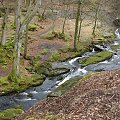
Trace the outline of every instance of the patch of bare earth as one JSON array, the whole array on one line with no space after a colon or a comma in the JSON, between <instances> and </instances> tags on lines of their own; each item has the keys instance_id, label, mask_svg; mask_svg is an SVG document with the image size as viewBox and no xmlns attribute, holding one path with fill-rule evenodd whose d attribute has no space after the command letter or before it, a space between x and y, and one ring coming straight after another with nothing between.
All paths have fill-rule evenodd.
<instances>
[{"instance_id":1,"label":"patch of bare earth","mask_svg":"<svg viewBox=\"0 0 120 120\"><path fill-rule=\"evenodd\" d=\"M49 112L56 116L58 116L63 120L120 120L120 71L118 70L114 71L107 71L99 73L92 74L91 77L87 78L84 80L83 80L77 85L64 95L60 97L51 98L47 98L47 99L42 101L38 103L32 107L27 111L21 115L16 118L16 120L24 120L24 118L36 115L36 114L40 116L45 114Z\"/></svg>"}]
</instances>

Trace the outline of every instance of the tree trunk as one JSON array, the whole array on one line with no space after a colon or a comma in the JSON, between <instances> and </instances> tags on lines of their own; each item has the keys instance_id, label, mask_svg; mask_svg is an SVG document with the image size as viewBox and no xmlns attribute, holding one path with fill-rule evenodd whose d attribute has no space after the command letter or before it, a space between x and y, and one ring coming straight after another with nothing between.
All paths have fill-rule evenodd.
<instances>
[{"instance_id":1,"label":"tree trunk","mask_svg":"<svg viewBox=\"0 0 120 120\"><path fill-rule=\"evenodd\" d=\"M1 44L4 46L6 42L6 34L7 22L8 12L8 8L9 7L5 8L5 12L3 20L2 33Z\"/></svg>"},{"instance_id":2,"label":"tree trunk","mask_svg":"<svg viewBox=\"0 0 120 120\"><path fill-rule=\"evenodd\" d=\"M62 29L62 34L64 34L65 25L67 18L66 14L65 16Z\"/></svg>"},{"instance_id":3,"label":"tree trunk","mask_svg":"<svg viewBox=\"0 0 120 120\"><path fill-rule=\"evenodd\" d=\"M35 7L30 7L26 14L26 15L21 25L21 18L20 20L21 14L20 15L21 9L21 1L23 0L17 0L16 3L16 7L15 11L16 15L15 13L16 28L16 40L14 52L13 56L14 56L13 66L12 71L8 77L8 79L13 80L17 80L17 79L20 75L20 53L22 41L22 38L27 25L29 25L30 22L35 15L40 4L40 0L37 0L35 5L33 6Z\"/></svg>"},{"instance_id":4,"label":"tree trunk","mask_svg":"<svg viewBox=\"0 0 120 120\"><path fill-rule=\"evenodd\" d=\"M14 62L13 60L14 64L13 62L12 74L11 72L13 78L10 78L13 79L14 78L15 79L17 79L18 78L20 74L19 70L20 66L20 47L21 49L20 35L21 34L20 31L20 24L21 24L20 20L21 12L20 14L21 10L21 0L17 0L16 2L15 17L16 31L16 39L14 51Z\"/></svg>"},{"instance_id":5,"label":"tree trunk","mask_svg":"<svg viewBox=\"0 0 120 120\"><path fill-rule=\"evenodd\" d=\"M81 30L83 19L80 19L79 28L78 39L78 43L80 40Z\"/></svg>"},{"instance_id":6,"label":"tree trunk","mask_svg":"<svg viewBox=\"0 0 120 120\"><path fill-rule=\"evenodd\" d=\"M92 34L93 36L93 40L95 38L96 34L95 33L97 25L98 16L100 5L100 3L98 3L95 15L95 19L94 23L95 21Z\"/></svg>"},{"instance_id":7,"label":"tree trunk","mask_svg":"<svg viewBox=\"0 0 120 120\"><path fill-rule=\"evenodd\" d=\"M26 31L25 38L24 51L24 57L26 60L27 54L27 50L28 38L28 25L26 25Z\"/></svg>"},{"instance_id":8,"label":"tree trunk","mask_svg":"<svg viewBox=\"0 0 120 120\"><path fill-rule=\"evenodd\" d=\"M81 3L79 1L78 5L76 18L75 27L74 40L74 50L77 50L77 44L78 32L79 23L80 13L80 9Z\"/></svg>"},{"instance_id":9,"label":"tree trunk","mask_svg":"<svg viewBox=\"0 0 120 120\"><path fill-rule=\"evenodd\" d=\"M64 34L65 25L67 18L67 10L65 10L65 14L63 15L65 15L63 25L62 30L62 34ZM67 4L67 8L68 10L68 6Z\"/></svg>"}]
</instances>

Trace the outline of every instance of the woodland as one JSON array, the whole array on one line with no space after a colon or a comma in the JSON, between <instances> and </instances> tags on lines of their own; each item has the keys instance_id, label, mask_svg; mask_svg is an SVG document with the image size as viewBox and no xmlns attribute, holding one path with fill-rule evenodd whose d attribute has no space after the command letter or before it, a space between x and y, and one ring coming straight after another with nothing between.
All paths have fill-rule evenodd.
<instances>
[{"instance_id":1,"label":"woodland","mask_svg":"<svg viewBox=\"0 0 120 120\"><path fill-rule=\"evenodd\" d=\"M120 0L0 0L0 120L119 120L120 118L120 27Z\"/></svg>"}]
</instances>

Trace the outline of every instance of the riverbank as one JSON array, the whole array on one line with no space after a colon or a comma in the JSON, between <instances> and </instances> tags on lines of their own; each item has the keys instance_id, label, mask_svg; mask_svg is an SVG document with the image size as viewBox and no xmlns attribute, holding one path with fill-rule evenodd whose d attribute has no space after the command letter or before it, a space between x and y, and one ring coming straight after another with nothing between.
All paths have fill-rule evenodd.
<instances>
[{"instance_id":1,"label":"riverbank","mask_svg":"<svg viewBox=\"0 0 120 120\"><path fill-rule=\"evenodd\" d=\"M103 120L108 119L117 120L120 118L119 114L120 116L119 110L120 110L119 106L120 102L120 77L119 70L115 70L113 71L109 71L99 72L91 75L90 77L83 80L71 90L61 97L49 98L38 103L32 107L27 111L21 115L16 118L16 120L28 120L30 119L26 119L31 117L31 120L35 120L33 119L39 120L37 119L46 115L52 115L53 119L58 118L59 118L62 120L78 120L79 118L82 120L95 119L99 119Z\"/></svg>"}]
</instances>

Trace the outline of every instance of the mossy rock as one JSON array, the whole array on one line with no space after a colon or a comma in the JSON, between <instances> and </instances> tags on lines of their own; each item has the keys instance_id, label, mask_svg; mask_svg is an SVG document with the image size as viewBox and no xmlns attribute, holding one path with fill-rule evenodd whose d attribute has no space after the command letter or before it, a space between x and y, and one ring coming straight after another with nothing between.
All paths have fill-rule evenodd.
<instances>
[{"instance_id":1,"label":"mossy rock","mask_svg":"<svg viewBox=\"0 0 120 120\"><path fill-rule=\"evenodd\" d=\"M60 60L61 56L59 52L57 51L55 51L55 53L54 51L48 59L48 61L53 62Z\"/></svg>"},{"instance_id":2,"label":"mossy rock","mask_svg":"<svg viewBox=\"0 0 120 120\"><path fill-rule=\"evenodd\" d=\"M59 39L62 39L66 42L70 40L70 36L68 34L64 33L58 33L57 36Z\"/></svg>"},{"instance_id":3,"label":"mossy rock","mask_svg":"<svg viewBox=\"0 0 120 120\"><path fill-rule=\"evenodd\" d=\"M56 32L49 32L48 34L43 37L47 39L49 40L52 40L58 36Z\"/></svg>"},{"instance_id":4,"label":"mossy rock","mask_svg":"<svg viewBox=\"0 0 120 120\"><path fill-rule=\"evenodd\" d=\"M53 69L50 71L49 72L47 75L47 76L52 77L53 76L57 76L62 74L66 74L66 73L70 72L70 69L64 68L56 68L54 69Z\"/></svg>"},{"instance_id":5,"label":"mossy rock","mask_svg":"<svg viewBox=\"0 0 120 120\"><path fill-rule=\"evenodd\" d=\"M43 49L41 52L42 55L45 55L49 53L49 49Z\"/></svg>"},{"instance_id":6,"label":"mossy rock","mask_svg":"<svg viewBox=\"0 0 120 120\"><path fill-rule=\"evenodd\" d=\"M19 108L12 108L5 110L1 112L0 113L0 120L13 120L15 117L23 112L23 110Z\"/></svg>"},{"instance_id":7,"label":"mossy rock","mask_svg":"<svg viewBox=\"0 0 120 120\"><path fill-rule=\"evenodd\" d=\"M79 77L74 77L76 78L72 78L61 85L48 95L48 97L57 97L62 95L67 91L68 91L74 86L78 83L79 83L79 82L81 78Z\"/></svg>"},{"instance_id":8,"label":"mossy rock","mask_svg":"<svg viewBox=\"0 0 120 120\"><path fill-rule=\"evenodd\" d=\"M116 52L119 51L120 51L120 45L113 45L111 48L112 50Z\"/></svg>"},{"instance_id":9,"label":"mossy rock","mask_svg":"<svg viewBox=\"0 0 120 120\"><path fill-rule=\"evenodd\" d=\"M43 64L38 65L40 66L36 66L35 71L37 74L44 74L44 75L49 77L56 76L63 74L68 73L70 70L66 68L57 68L53 69L50 63L45 63Z\"/></svg>"},{"instance_id":10,"label":"mossy rock","mask_svg":"<svg viewBox=\"0 0 120 120\"><path fill-rule=\"evenodd\" d=\"M20 77L15 80L9 80L8 77L1 77L0 80L0 87L1 87L0 91L0 95L5 95L9 93L18 93L23 91L32 86L35 86L40 85L44 82L45 78L45 76L43 75L34 74L33 76L29 77L24 76Z\"/></svg>"},{"instance_id":11,"label":"mossy rock","mask_svg":"<svg viewBox=\"0 0 120 120\"><path fill-rule=\"evenodd\" d=\"M30 31L35 31L37 28L38 27L34 24L29 24L28 29Z\"/></svg>"},{"instance_id":12,"label":"mossy rock","mask_svg":"<svg viewBox=\"0 0 120 120\"><path fill-rule=\"evenodd\" d=\"M91 64L95 64L99 62L103 61L112 57L113 53L106 51L101 51L103 52L99 52L95 54L85 58L82 59L78 62L80 63L82 67L84 67Z\"/></svg>"},{"instance_id":13,"label":"mossy rock","mask_svg":"<svg viewBox=\"0 0 120 120\"><path fill-rule=\"evenodd\" d=\"M70 40L70 36L69 35L65 33L55 32L49 32L48 34L44 36L45 38L49 40L53 40L55 38L61 39L65 41L66 42Z\"/></svg>"}]
</instances>

